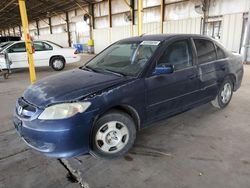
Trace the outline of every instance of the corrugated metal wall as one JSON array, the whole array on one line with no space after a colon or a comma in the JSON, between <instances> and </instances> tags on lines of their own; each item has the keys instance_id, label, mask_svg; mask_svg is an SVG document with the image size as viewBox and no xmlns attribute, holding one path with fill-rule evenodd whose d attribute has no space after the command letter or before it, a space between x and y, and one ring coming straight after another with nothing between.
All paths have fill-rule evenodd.
<instances>
[{"instance_id":1,"label":"corrugated metal wall","mask_svg":"<svg viewBox=\"0 0 250 188\"><path fill-rule=\"evenodd\" d=\"M225 15L223 16L222 25L222 33L221 42L227 49L232 51L239 52L240 48L240 44L242 31L243 21L243 14L241 13L237 13L239 14L231 14Z\"/></svg>"},{"instance_id":2,"label":"corrugated metal wall","mask_svg":"<svg viewBox=\"0 0 250 188\"><path fill-rule=\"evenodd\" d=\"M94 32L95 49L95 53L98 53L110 44L124 38L130 37L131 35L131 26L122 26L120 27L107 28L99 29L95 29ZM164 33L185 33L200 34L201 20L201 18L189 18L191 19L179 20L175 20L164 22ZM143 24L143 33L147 35L148 34L159 34L160 32L160 23L156 22L151 22L153 23L147 23ZM137 35L137 25L136 25L132 28L134 28L134 35Z\"/></svg>"},{"instance_id":3,"label":"corrugated metal wall","mask_svg":"<svg viewBox=\"0 0 250 188\"><path fill-rule=\"evenodd\" d=\"M175 33L184 34L182 33L191 34L200 34L201 30L201 26L202 22L201 18L189 18L191 19L175 20L171 20L164 22L164 33Z\"/></svg>"},{"instance_id":4,"label":"corrugated metal wall","mask_svg":"<svg viewBox=\"0 0 250 188\"><path fill-rule=\"evenodd\" d=\"M35 39L40 40L48 40L56 43L64 47L68 47L68 40L66 40L64 39L68 39L68 36L66 32L62 33L57 33L53 34L41 35L35 37ZM62 40L63 38L64 40Z\"/></svg>"},{"instance_id":5,"label":"corrugated metal wall","mask_svg":"<svg viewBox=\"0 0 250 188\"><path fill-rule=\"evenodd\" d=\"M110 44L118 40L131 36L131 22L126 18L130 10L123 0L112 0L112 28L109 28L108 17L108 6L107 1L94 4L95 28L93 32L95 47L95 53L99 52ZM240 48L240 44L242 32L243 13L248 11L248 7L250 6L250 0L212 0L209 12L209 16L220 16L222 19L222 31L220 40L229 50L238 52ZM163 27L164 33L191 33L200 34L202 25L202 14L197 13L194 7L202 1L200 0L191 0L189 1L181 2L174 4L169 4L165 6L165 15ZM58 43L64 46L68 46L68 37L66 33L65 13L58 16L54 16L51 18L53 35L51 35L48 23L49 19L39 20L38 24L40 29L40 36L37 36L37 32L36 23L34 22L29 25L31 31L31 35L41 39L48 39ZM143 34L156 34L160 33L160 0L143 0L144 13L143 20ZM81 26L83 22L83 15L85 12L80 9L69 11L70 31L71 39L72 43L82 42L78 38L83 38L85 43L90 35L84 30L85 26ZM133 31L135 37L137 34L137 25L133 25ZM165 3L171 3L177 0L165 0ZM135 11L135 24L137 24L137 11ZM16 27L14 32L19 33L19 28ZM82 31L78 31L79 22ZM13 29L10 29L10 34L14 33ZM83 8L88 11L88 6ZM4 33L8 33L7 28Z\"/></svg>"},{"instance_id":6,"label":"corrugated metal wall","mask_svg":"<svg viewBox=\"0 0 250 188\"><path fill-rule=\"evenodd\" d=\"M111 43L110 38L109 32L109 28L104 28L102 29L97 29L93 30L94 43L95 47L95 53L97 53L101 51L105 48Z\"/></svg>"},{"instance_id":7,"label":"corrugated metal wall","mask_svg":"<svg viewBox=\"0 0 250 188\"><path fill-rule=\"evenodd\" d=\"M144 23L143 26L143 33L146 34L159 34L160 32L160 23L158 22L153 22L151 23Z\"/></svg>"}]
</instances>

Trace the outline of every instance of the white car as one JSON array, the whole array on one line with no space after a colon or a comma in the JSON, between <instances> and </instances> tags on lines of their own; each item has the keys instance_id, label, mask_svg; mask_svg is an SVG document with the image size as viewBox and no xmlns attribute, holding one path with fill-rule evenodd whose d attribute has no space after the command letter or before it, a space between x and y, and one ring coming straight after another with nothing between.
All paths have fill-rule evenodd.
<instances>
[{"instance_id":1,"label":"white car","mask_svg":"<svg viewBox=\"0 0 250 188\"><path fill-rule=\"evenodd\" d=\"M59 45L49 41L34 41L33 43L35 52L33 54L35 67L50 66L55 70L58 71L63 70L66 64L78 62L80 61L80 57L76 50L73 48L64 48ZM8 53L9 58L12 63L11 65L11 69L18 68L24 68L29 66L27 56L26 50L25 43L24 41L17 41L7 45L5 48L4 47L0 53L0 65L2 69L3 69L7 68L4 53Z\"/></svg>"}]
</instances>

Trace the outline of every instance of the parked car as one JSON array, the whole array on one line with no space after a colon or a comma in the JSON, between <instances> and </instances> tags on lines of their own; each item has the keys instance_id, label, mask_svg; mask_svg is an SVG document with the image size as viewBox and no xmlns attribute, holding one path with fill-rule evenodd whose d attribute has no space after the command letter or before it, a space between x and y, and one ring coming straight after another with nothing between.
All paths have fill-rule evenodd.
<instances>
[{"instance_id":1,"label":"parked car","mask_svg":"<svg viewBox=\"0 0 250 188\"><path fill-rule=\"evenodd\" d=\"M222 109L228 105L234 92L240 87L243 75L243 69L242 58L229 52L218 43L208 37L197 35L148 35L120 40L107 48L88 62L85 66L45 78L30 86L17 101L14 119L14 125L25 142L31 147L51 157L63 158L90 153L94 156L102 158L114 158L124 155L133 145L138 131L157 121L161 120L187 110L212 101L213 106Z\"/></svg>"},{"instance_id":2,"label":"parked car","mask_svg":"<svg viewBox=\"0 0 250 188\"><path fill-rule=\"evenodd\" d=\"M33 55L34 59L35 67L50 66L56 71L64 70L65 64L74 63L80 61L80 57L79 56L74 48L64 48L52 42L48 41L34 41L33 45L34 47L35 52ZM29 66L27 56L26 50L25 43L24 41L16 41L6 47L1 51L0 56L0 64L3 66L5 63L4 53L8 53L9 57L12 62L11 68L24 68Z\"/></svg>"}]
</instances>

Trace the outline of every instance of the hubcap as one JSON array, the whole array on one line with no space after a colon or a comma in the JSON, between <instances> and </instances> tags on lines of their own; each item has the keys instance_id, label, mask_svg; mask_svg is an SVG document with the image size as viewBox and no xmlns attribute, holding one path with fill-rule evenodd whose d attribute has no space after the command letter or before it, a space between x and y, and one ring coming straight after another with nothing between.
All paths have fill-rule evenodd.
<instances>
[{"instance_id":1,"label":"hubcap","mask_svg":"<svg viewBox=\"0 0 250 188\"><path fill-rule=\"evenodd\" d=\"M129 137L129 132L127 126L126 127L123 123L116 121L111 121L101 126L99 130L97 131L95 139L96 145L102 152L109 153L114 153L118 152L123 149L126 145L128 141Z\"/></svg>"},{"instance_id":2,"label":"hubcap","mask_svg":"<svg viewBox=\"0 0 250 188\"><path fill-rule=\"evenodd\" d=\"M222 91L221 92L221 99L224 104L228 103L231 97L232 91L231 85L228 83L227 82L224 86Z\"/></svg>"},{"instance_id":3,"label":"hubcap","mask_svg":"<svg viewBox=\"0 0 250 188\"><path fill-rule=\"evenodd\" d=\"M54 67L58 69L62 68L63 66L63 62L60 60L55 60L53 63Z\"/></svg>"}]
</instances>

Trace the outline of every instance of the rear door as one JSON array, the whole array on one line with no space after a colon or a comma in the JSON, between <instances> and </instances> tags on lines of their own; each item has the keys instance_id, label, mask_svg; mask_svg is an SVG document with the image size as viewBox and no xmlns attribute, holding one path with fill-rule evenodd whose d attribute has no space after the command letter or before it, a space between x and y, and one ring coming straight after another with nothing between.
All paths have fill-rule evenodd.
<instances>
[{"instance_id":1,"label":"rear door","mask_svg":"<svg viewBox=\"0 0 250 188\"><path fill-rule=\"evenodd\" d=\"M28 67L28 61L26 51L25 42L18 42L9 47L6 51L7 52L9 57L12 62L11 68L19 68Z\"/></svg>"},{"instance_id":2,"label":"rear door","mask_svg":"<svg viewBox=\"0 0 250 188\"><path fill-rule=\"evenodd\" d=\"M50 58L52 55L53 47L47 43L42 41L35 41L34 43L35 53L33 54L34 58L34 63L36 67L47 66L49 66L49 62Z\"/></svg>"},{"instance_id":3,"label":"rear door","mask_svg":"<svg viewBox=\"0 0 250 188\"><path fill-rule=\"evenodd\" d=\"M196 102L196 96L199 92L199 84L197 68L194 62L194 56L192 52L192 48L191 41L187 38L188 39L179 40L175 41L168 46L161 57L157 62L158 66L173 65L175 68L174 72L170 74L154 75L150 76L145 80L147 93L146 95L147 107L147 117L149 122L156 120L154 119L162 118L183 110L184 107Z\"/></svg>"},{"instance_id":4,"label":"rear door","mask_svg":"<svg viewBox=\"0 0 250 188\"><path fill-rule=\"evenodd\" d=\"M201 38L195 38L197 39L193 39L196 49L197 54L198 68L200 85L201 93L200 98L201 96L202 100L208 101L215 97L217 93L218 89L218 79L220 76L220 70L222 70L223 72L224 67L222 62L222 64L218 64L217 56L215 46L213 41L207 39Z\"/></svg>"}]
</instances>

